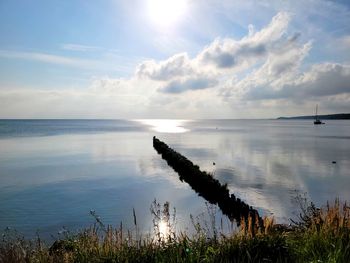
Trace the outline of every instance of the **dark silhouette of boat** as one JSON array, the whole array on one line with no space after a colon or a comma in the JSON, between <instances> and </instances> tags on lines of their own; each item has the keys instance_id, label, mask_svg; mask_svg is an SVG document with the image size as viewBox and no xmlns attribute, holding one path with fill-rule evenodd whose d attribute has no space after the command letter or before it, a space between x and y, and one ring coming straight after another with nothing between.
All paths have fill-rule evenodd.
<instances>
[{"instance_id":1,"label":"dark silhouette of boat","mask_svg":"<svg viewBox=\"0 0 350 263\"><path fill-rule=\"evenodd\" d=\"M325 124L325 123L321 121L318 117L318 105L316 105L315 119L314 124L315 125Z\"/></svg>"}]
</instances>

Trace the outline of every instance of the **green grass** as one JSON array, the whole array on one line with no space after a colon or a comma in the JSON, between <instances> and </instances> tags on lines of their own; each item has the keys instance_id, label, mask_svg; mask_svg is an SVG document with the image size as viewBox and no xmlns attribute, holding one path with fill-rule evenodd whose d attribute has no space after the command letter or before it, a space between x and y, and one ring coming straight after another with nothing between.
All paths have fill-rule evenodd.
<instances>
[{"instance_id":1,"label":"green grass","mask_svg":"<svg viewBox=\"0 0 350 263\"><path fill-rule=\"evenodd\" d=\"M185 233L175 233L174 225L175 221L175 214L171 215L168 202L163 207L154 201L152 207L154 233L143 237L137 230L136 216L134 216L134 223L135 227L133 231L124 230L122 225L116 228L109 226L105 226L95 214L96 224L88 229L82 230L75 234L66 233L64 237L57 239L53 245L49 246L41 241L40 238L30 241L26 240L10 230L5 231L0 246L0 262L350 262L350 208L336 200L333 205L327 205L321 210L311 204L303 210L299 222L289 227L274 224L273 218L265 218L263 228L252 224L253 220L243 221L238 230L227 233L214 229L208 234L207 227L193 220L196 232L190 236ZM215 224L209 223L210 227L215 228Z\"/></svg>"}]
</instances>

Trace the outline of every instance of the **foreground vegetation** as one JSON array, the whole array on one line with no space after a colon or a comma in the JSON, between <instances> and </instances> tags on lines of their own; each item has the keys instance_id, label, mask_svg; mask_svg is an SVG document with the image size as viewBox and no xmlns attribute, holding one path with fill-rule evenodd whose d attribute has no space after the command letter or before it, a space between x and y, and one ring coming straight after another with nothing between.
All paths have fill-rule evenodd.
<instances>
[{"instance_id":1,"label":"foreground vegetation","mask_svg":"<svg viewBox=\"0 0 350 263\"><path fill-rule=\"evenodd\" d=\"M328 205L321 209L316 208L312 203L306 207L302 207L299 221L291 226L275 225L272 218L264 218L264 228L258 227L253 220L242 220L240 228L230 233L224 233L216 228L215 224L211 224L211 231L206 227L193 219L195 233L191 235L176 232L174 228L175 214L171 215L168 202L162 206L155 202L152 205L151 211L154 217L154 233L143 237L137 230L136 216L134 212L134 230L124 231L122 224L117 228L104 225L95 213L91 212L96 219L96 224L90 228L81 231L76 234L66 233L64 237L57 239L50 247L39 239L27 241L10 231L4 232L0 247L0 262L349 262L350 256L350 208L336 200L333 205Z\"/></svg>"}]
</instances>

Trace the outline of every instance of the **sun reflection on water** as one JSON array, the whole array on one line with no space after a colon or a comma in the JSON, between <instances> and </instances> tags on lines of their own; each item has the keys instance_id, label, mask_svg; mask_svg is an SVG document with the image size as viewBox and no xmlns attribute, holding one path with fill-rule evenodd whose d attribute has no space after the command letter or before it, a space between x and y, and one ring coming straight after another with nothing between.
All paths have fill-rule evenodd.
<instances>
[{"instance_id":1,"label":"sun reflection on water","mask_svg":"<svg viewBox=\"0 0 350 263\"><path fill-rule=\"evenodd\" d=\"M182 126L186 123L190 121L186 120L182 120L166 119L146 119L144 120L135 120L152 127L150 128L154 131L162 133L182 133L187 132L190 130Z\"/></svg>"},{"instance_id":2,"label":"sun reflection on water","mask_svg":"<svg viewBox=\"0 0 350 263\"><path fill-rule=\"evenodd\" d=\"M159 227L159 233L161 237L161 238L166 239L167 239L167 238L169 234L169 228L167 222L163 221L165 220L160 220L158 227Z\"/></svg>"}]
</instances>

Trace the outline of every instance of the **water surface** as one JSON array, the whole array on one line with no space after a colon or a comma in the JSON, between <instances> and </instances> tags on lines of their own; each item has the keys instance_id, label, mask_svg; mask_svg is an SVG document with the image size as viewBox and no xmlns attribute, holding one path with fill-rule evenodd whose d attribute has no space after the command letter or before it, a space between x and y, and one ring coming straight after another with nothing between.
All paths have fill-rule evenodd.
<instances>
[{"instance_id":1,"label":"water surface","mask_svg":"<svg viewBox=\"0 0 350 263\"><path fill-rule=\"evenodd\" d=\"M7 227L15 228L26 236L33 236L37 230L44 236L57 233L64 226L74 231L89 225L95 221L89 214L89 210L95 210L105 223L118 225L121 220L127 225L132 223L132 209L135 208L141 230L151 231L152 219L149 208L155 198L162 203L169 201L177 210L177 227L183 229L190 228L189 214L197 215L206 211L205 200L197 196L187 184L179 181L178 176L155 151L152 146L152 137L155 135L205 170L211 172L222 183L227 183L230 190L265 215L273 214L279 222L286 222L298 212L293 199L297 193L306 193L318 206L337 197L350 201L350 122L337 120L327 121L326 125L315 126L308 120L177 120L26 120L0 120L0 229Z\"/></svg>"}]
</instances>

